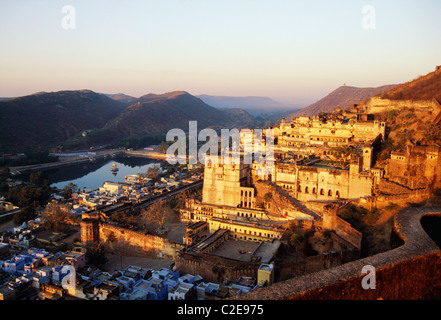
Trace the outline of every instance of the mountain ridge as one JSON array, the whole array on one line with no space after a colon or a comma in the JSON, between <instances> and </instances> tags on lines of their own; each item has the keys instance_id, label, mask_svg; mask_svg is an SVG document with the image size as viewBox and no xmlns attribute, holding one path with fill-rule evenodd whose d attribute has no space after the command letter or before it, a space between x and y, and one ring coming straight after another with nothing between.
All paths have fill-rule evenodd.
<instances>
[{"instance_id":1,"label":"mountain ridge","mask_svg":"<svg viewBox=\"0 0 441 320\"><path fill-rule=\"evenodd\" d=\"M434 98L440 101L441 99L441 66L437 66L434 71L429 73L425 75L420 76L412 80L405 83L399 85L385 92L375 95L384 99L395 100L430 100Z\"/></svg>"},{"instance_id":2,"label":"mountain ridge","mask_svg":"<svg viewBox=\"0 0 441 320\"><path fill-rule=\"evenodd\" d=\"M321 112L331 112L339 107L343 109L362 102L377 94L382 93L398 85L393 84L391 85L385 85L377 87L369 87L363 88L343 85L339 87L321 99L305 108L293 113L286 117L289 121L296 117L303 116L312 116L317 115Z\"/></svg>"},{"instance_id":3,"label":"mountain ridge","mask_svg":"<svg viewBox=\"0 0 441 320\"><path fill-rule=\"evenodd\" d=\"M204 94L196 96L206 103L215 107L220 108L233 108L250 109L254 108L258 109L267 108L271 108L275 107L282 108L286 106L270 97L254 96L216 96Z\"/></svg>"},{"instance_id":4,"label":"mountain ridge","mask_svg":"<svg viewBox=\"0 0 441 320\"><path fill-rule=\"evenodd\" d=\"M255 119L244 110L220 110L205 103L200 99L184 91L176 91L160 94L150 94L144 95L132 101L131 97L123 94L112 95L97 93L90 90L66 90L55 92L42 92L8 100L0 101L0 118L4 124L0 127L0 151L5 153L20 152L63 145L73 149L112 143L117 140L152 135L165 135L171 128L180 128L188 131L188 122L193 120L198 121L199 128L212 127L217 128L251 126L255 125Z\"/></svg>"},{"instance_id":5,"label":"mountain ridge","mask_svg":"<svg viewBox=\"0 0 441 320\"><path fill-rule=\"evenodd\" d=\"M0 127L0 152L15 152L23 150L36 149L46 146L56 144L82 131L102 126L123 111L124 105L102 94L87 90L65 90L57 92L38 93L6 100L0 102L0 119L2 123Z\"/></svg>"}]
</instances>

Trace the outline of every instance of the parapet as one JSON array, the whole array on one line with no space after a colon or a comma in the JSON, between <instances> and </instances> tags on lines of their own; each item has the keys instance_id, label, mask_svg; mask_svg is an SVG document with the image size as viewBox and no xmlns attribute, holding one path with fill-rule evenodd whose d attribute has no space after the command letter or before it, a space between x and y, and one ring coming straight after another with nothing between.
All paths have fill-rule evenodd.
<instances>
[{"instance_id":1,"label":"parapet","mask_svg":"<svg viewBox=\"0 0 441 320\"><path fill-rule=\"evenodd\" d=\"M234 299L255 300L287 300L320 299L332 300L337 299L388 299L392 300L403 299L432 299L433 287L441 288L441 250L424 230L420 222L423 216L436 216L441 218L441 207L432 208L424 207L417 208L411 207L402 211L395 216L394 227L398 235L405 243L401 246L382 253L347 263L337 267L287 280L265 288L261 288L239 296ZM364 276L362 272L363 267L369 265L376 269L377 289L363 289L361 284Z\"/></svg>"}]
</instances>

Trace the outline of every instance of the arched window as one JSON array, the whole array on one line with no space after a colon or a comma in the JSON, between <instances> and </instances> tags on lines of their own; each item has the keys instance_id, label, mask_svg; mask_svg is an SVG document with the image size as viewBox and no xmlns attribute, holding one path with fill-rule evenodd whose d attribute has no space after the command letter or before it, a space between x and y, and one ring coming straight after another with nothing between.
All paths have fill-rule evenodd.
<instances>
[{"instance_id":1,"label":"arched window","mask_svg":"<svg viewBox=\"0 0 441 320\"><path fill-rule=\"evenodd\" d=\"M320 189L320 195L324 195L324 189L322 189L324 188Z\"/></svg>"},{"instance_id":2,"label":"arched window","mask_svg":"<svg viewBox=\"0 0 441 320\"><path fill-rule=\"evenodd\" d=\"M328 196L332 196L332 191L330 188L328 191Z\"/></svg>"},{"instance_id":3,"label":"arched window","mask_svg":"<svg viewBox=\"0 0 441 320\"><path fill-rule=\"evenodd\" d=\"M336 192L336 197L339 198L340 197L340 193L338 189Z\"/></svg>"},{"instance_id":4,"label":"arched window","mask_svg":"<svg viewBox=\"0 0 441 320\"><path fill-rule=\"evenodd\" d=\"M299 184L298 189L298 190L296 191L301 192L301 186Z\"/></svg>"},{"instance_id":5,"label":"arched window","mask_svg":"<svg viewBox=\"0 0 441 320\"><path fill-rule=\"evenodd\" d=\"M317 193L317 191L315 187L313 187L312 193L315 194Z\"/></svg>"},{"instance_id":6,"label":"arched window","mask_svg":"<svg viewBox=\"0 0 441 320\"><path fill-rule=\"evenodd\" d=\"M307 185L305 188L305 192L304 190L305 193L309 193L309 188Z\"/></svg>"}]
</instances>

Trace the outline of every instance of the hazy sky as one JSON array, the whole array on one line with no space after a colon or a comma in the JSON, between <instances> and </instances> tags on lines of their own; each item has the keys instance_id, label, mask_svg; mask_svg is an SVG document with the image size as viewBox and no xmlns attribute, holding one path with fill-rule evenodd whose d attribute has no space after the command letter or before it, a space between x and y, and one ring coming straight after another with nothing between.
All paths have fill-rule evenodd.
<instances>
[{"instance_id":1,"label":"hazy sky","mask_svg":"<svg viewBox=\"0 0 441 320\"><path fill-rule=\"evenodd\" d=\"M87 89L104 93L124 93L135 96L146 94L183 90L195 95L202 94L240 96L269 96L279 101L303 106L314 102L344 83L355 86L368 87L404 82L432 71L441 63L441 0L338 1L252 0L156 0L147 1L83 0L0 0L0 97L24 95L40 91L55 91L69 89ZM62 12L62 8L70 4L75 10L75 21L71 11Z\"/></svg>"}]
</instances>

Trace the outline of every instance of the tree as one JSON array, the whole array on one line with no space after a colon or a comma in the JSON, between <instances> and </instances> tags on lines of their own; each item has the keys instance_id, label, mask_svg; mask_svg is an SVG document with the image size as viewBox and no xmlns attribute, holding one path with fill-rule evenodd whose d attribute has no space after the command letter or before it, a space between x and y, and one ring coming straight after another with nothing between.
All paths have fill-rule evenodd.
<instances>
[{"instance_id":1,"label":"tree","mask_svg":"<svg viewBox=\"0 0 441 320\"><path fill-rule=\"evenodd\" d=\"M432 123L425 126L424 136L427 142L430 143L440 143L441 141L441 127Z\"/></svg>"},{"instance_id":2,"label":"tree","mask_svg":"<svg viewBox=\"0 0 441 320\"><path fill-rule=\"evenodd\" d=\"M304 240L302 236L294 232L293 232L290 238L290 245L291 245L296 248L296 252L298 247L303 241Z\"/></svg>"},{"instance_id":3,"label":"tree","mask_svg":"<svg viewBox=\"0 0 441 320\"><path fill-rule=\"evenodd\" d=\"M73 191L67 186L65 186L63 190L63 198L66 199L66 200L71 198L72 196Z\"/></svg>"},{"instance_id":4,"label":"tree","mask_svg":"<svg viewBox=\"0 0 441 320\"><path fill-rule=\"evenodd\" d=\"M97 243L89 243L86 247L86 256L87 264L88 264L99 267L103 266L108 260L105 253L105 249L103 244Z\"/></svg>"},{"instance_id":5,"label":"tree","mask_svg":"<svg viewBox=\"0 0 441 320\"><path fill-rule=\"evenodd\" d=\"M46 229L54 231L60 231L64 225L66 225L69 221L70 209L71 209L69 205L58 203L50 202L42 212L41 216L43 220L43 225Z\"/></svg>"},{"instance_id":6,"label":"tree","mask_svg":"<svg viewBox=\"0 0 441 320\"><path fill-rule=\"evenodd\" d=\"M20 207L33 206L34 208L45 203L48 199L50 195L48 191L44 188L39 188L34 186L28 185L23 186L17 186L9 189L8 192L7 199Z\"/></svg>"},{"instance_id":7,"label":"tree","mask_svg":"<svg viewBox=\"0 0 441 320\"><path fill-rule=\"evenodd\" d=\"M339 147L335 148L333 153L328 156L334 161L337 162L342 169L344 169L348 167L351 162L351 161L354 156L358 156L358 154L354 147L350 146L346 146L348 147Z\"/></svg>"},{"instance_id":8,"label":"tree","mask_svg":"<svg viewBox=\"0 0 441 320\"><path fill-rule=\"evenodd\" d=\"M22 208L19 212L15 213L13 217L13 222L17 225L19 225L34 218L35 216L35 212L34 207L30 206L25 206L27 207Z\"/></svg>"},{"instance_id":9,"label":"tree","mask_svg":"<svg viewBox=\"0 0 441 320\"><path fill-rule=\"evenodd\" d=\"M37 186L44 186L50 184L50 183L47 177L44 172L40 171L36 172L31 172L29 178L31 183L35 184Z\"/></svg>"},{"instance_id":10,"label":"tree","mask_svg":"<svg viewBox=\"0 0 441 320\"><path fill-rule=\"evenodd\" d=\"M145 222L147 221L154 222L158 223L160 228L163 228L166 221L171 215L173 212L171 208L166 204L164 200L160 200L153 202L148 208L142 211L141 216L141 221Z\"/></svg>"},{"instance_id":11,"label":"tree","mask_svg":"<svg viewBox=\"0 0 441 320\"><path fill-rule=\"evenodd\" d=\"M159 172L160 166L156 164L152 166L149 166L146 172L146 176L151 179L154 180L158 178L159 176Z\"/></svg>"},{"instance_id":12,"label":"tree","mask_svg":"<svg viewBox=\"0 0 441 320\"><path fill-rule=\"evenodd\" d=\"M10 173L10 171L9 167L5 167L1 169L0 172L0 178L5 178L9 177Z\"/></svg>"},{"instance_id":13,"label":"tree","mask_svg":"<svg viewBox=\"0 0 441 320\"><path fill-rule=\"evenodd\" d=\"M160 152L165 154L166 153L169 146L169 143L165 142L167 141L162 141L159 146L159 150Z\"/></svg>"},{"instance_id":14,"label":"tree","mask_svg":"<svg viewBox=\"0 0 441 320\"><path fill-rule=\"evenodd\" d=\"M266 203L270 202L272 198L272 194L269 192L267 192L264 196L264 200Z\"/></svg>"},{"instance_id":15,"label":"tree","mask_svg":"<svg viewBox=\"0 0 441 320\"><path fill-rule=\"evenodd\" d=\"M178 193L177 195L172 198L170 202L170 206L171 208L176 209L185 208L186 203L187 201L190 197L190 190L186 190L186 191Z\"/></svg>"}]
</instances>

